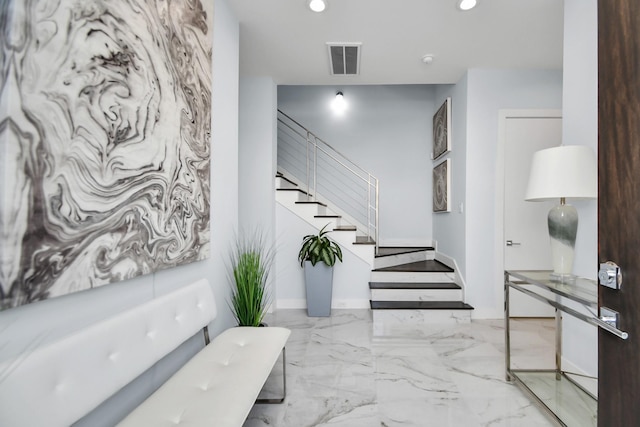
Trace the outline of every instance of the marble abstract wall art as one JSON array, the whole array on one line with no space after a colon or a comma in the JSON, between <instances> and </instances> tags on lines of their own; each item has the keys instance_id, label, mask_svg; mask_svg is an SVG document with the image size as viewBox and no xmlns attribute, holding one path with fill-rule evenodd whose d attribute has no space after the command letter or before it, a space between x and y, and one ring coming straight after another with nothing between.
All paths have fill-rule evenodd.
<instances>
[{"instance_id":1,"label":"marble abstract wall art","mask_svg":"<svg viewBox=\"0 0 640 427\"><path fill-rule=\"evenodd\" d=\"M433 172L433 212L450 212L450 197L449 193L451 172L450 167L450 159L447 159L434 167Z\"/></svg>"},{"instance_id":2,"label":"marble abstract wall art","mask_svg":"<svg viewBox=\"0 0 640 427\"><path fill-rule=\"evenodd\" d=\"M196 0L3 0L0 4L0 172L0 308L4 309L141 275L206 258L209 252L209 241L212 3Z\"/></svg>"},{"instance_id":3,"label":"marble abstract wall art","mask_svg":"<svg viewBox=\"0 0 640 427\"><path fill-rule=\"evenodd\" d=\"M451 150L451 137L450 133L451 123L451 98L447 98L445 101L437 111L433 117L433 146L432 159L436 159Z\"/></svg>"}]
</instances>

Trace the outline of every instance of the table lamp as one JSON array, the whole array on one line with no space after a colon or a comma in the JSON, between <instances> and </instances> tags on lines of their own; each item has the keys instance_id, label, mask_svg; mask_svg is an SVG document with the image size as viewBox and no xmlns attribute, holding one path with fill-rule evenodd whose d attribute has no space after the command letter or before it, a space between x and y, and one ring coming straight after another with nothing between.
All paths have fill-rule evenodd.
<instances>
[{"instance_id":1,"label":"table lamp","mask_svg":"<svg viewBox=\"0 0 640 427\"><path fill-rule=\"evenodd\" d=\"M593 150L586 146L573 145L555 147L539 151L533 154L530 175L525 200L530 201L545 201L559 199L561 203L549 210L548 223L553 271L551 280L562 282L568 282L574 280L572 273L575 245L578 225L578 213L574 207L566 203L566 199L583 200L597 198L597 163Z\"/></svg>"}]
</instances>

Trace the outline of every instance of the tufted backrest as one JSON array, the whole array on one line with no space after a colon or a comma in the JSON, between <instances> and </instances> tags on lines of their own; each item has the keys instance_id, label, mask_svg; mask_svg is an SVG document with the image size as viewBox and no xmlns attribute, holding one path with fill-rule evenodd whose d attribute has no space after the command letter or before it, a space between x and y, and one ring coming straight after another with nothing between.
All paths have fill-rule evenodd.
<instances>
[{"instance_id":1,"label":"tufted backrest","mask_svg":"<svg viewBox=\"0 0 640 427\"><path fill-rule=\"evenodd\" d=\"M92 325L62 339L21 355L17 358L0 363L0 426L68 426L88 413L212 321L216 316L217 312L213 293L207 281L203 279L110 318Z\"/></svg>"}]
</instances>

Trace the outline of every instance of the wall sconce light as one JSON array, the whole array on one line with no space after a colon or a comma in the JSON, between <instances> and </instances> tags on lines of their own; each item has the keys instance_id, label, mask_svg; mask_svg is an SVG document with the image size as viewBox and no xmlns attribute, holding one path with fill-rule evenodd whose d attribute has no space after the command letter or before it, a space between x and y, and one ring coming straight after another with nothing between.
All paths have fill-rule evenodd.
<instances>
[{"instance_id":1,"label":"wall sconce light","mask_svg":"<svg viewBox=\"0 0 640 427\"><path fill-rule=\"evenodd\" d=\"M467 11L473 9L477 4L477 0L459 0L458 3L457 7L462 11Z\"/></svg>"},{"instance_id":2,"label":"wall sconce light","mask_svg":"<svg viewBox=\"0 0 640 427\"><path fill-rule=\"evenodd\" d=\"M335 98L332 102L331 106L335 113L340 114L344 113L344 112L347 108L347 103L342 92L340 91L336 93L336 97Z\"/></svg>"},{"instance_id":3,"label":"wall sconce light","mask_svg":"<svg viewBox=\"0 0 640 427\"><path fill-rule=\"evenodd\" d=\"M327 4L326 4L325 0L310 0L308 4L308 7L314 12L318 13L323 12L326 8Z\"/></svg>"},{"instance_id":4,"label":"wall sconce light","mask_svg":"<svg viewBox=\"0 0 640 427\"><path fill-rule=\"evenodd\" d=\"M548 218L548 224L551 247L551 256L554 271L551 276L552 280L560 282L571 282L574 278L572 271L574 256L575 243L578 225L578 213L574 207L566 203L567 198L581 200L597 198L597 162L594 152L590 147L578 145L552 147L534 153L525 200L530 201L544 201L560 199L560 204L549 211Z\"/></svg>"}]
</instances>

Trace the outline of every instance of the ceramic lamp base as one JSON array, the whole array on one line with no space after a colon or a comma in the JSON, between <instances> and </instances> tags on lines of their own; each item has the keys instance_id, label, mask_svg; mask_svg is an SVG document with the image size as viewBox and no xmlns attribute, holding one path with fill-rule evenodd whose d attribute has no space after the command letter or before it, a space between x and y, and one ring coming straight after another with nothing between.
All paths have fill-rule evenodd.
<instances>
[{"instance_id":1,"label":"ceramic lamp base","mask_svg":"<svg viewBox=\"0 0 640 427\"><path fill-rule=\"evenodd\" d=\"M551 247L551 254L554 273L559 278L572 275L576 239L578 224L578 213L574 206L562 203L551 209L548 216L548 224Z\"/></svg>"}]
</instances>

